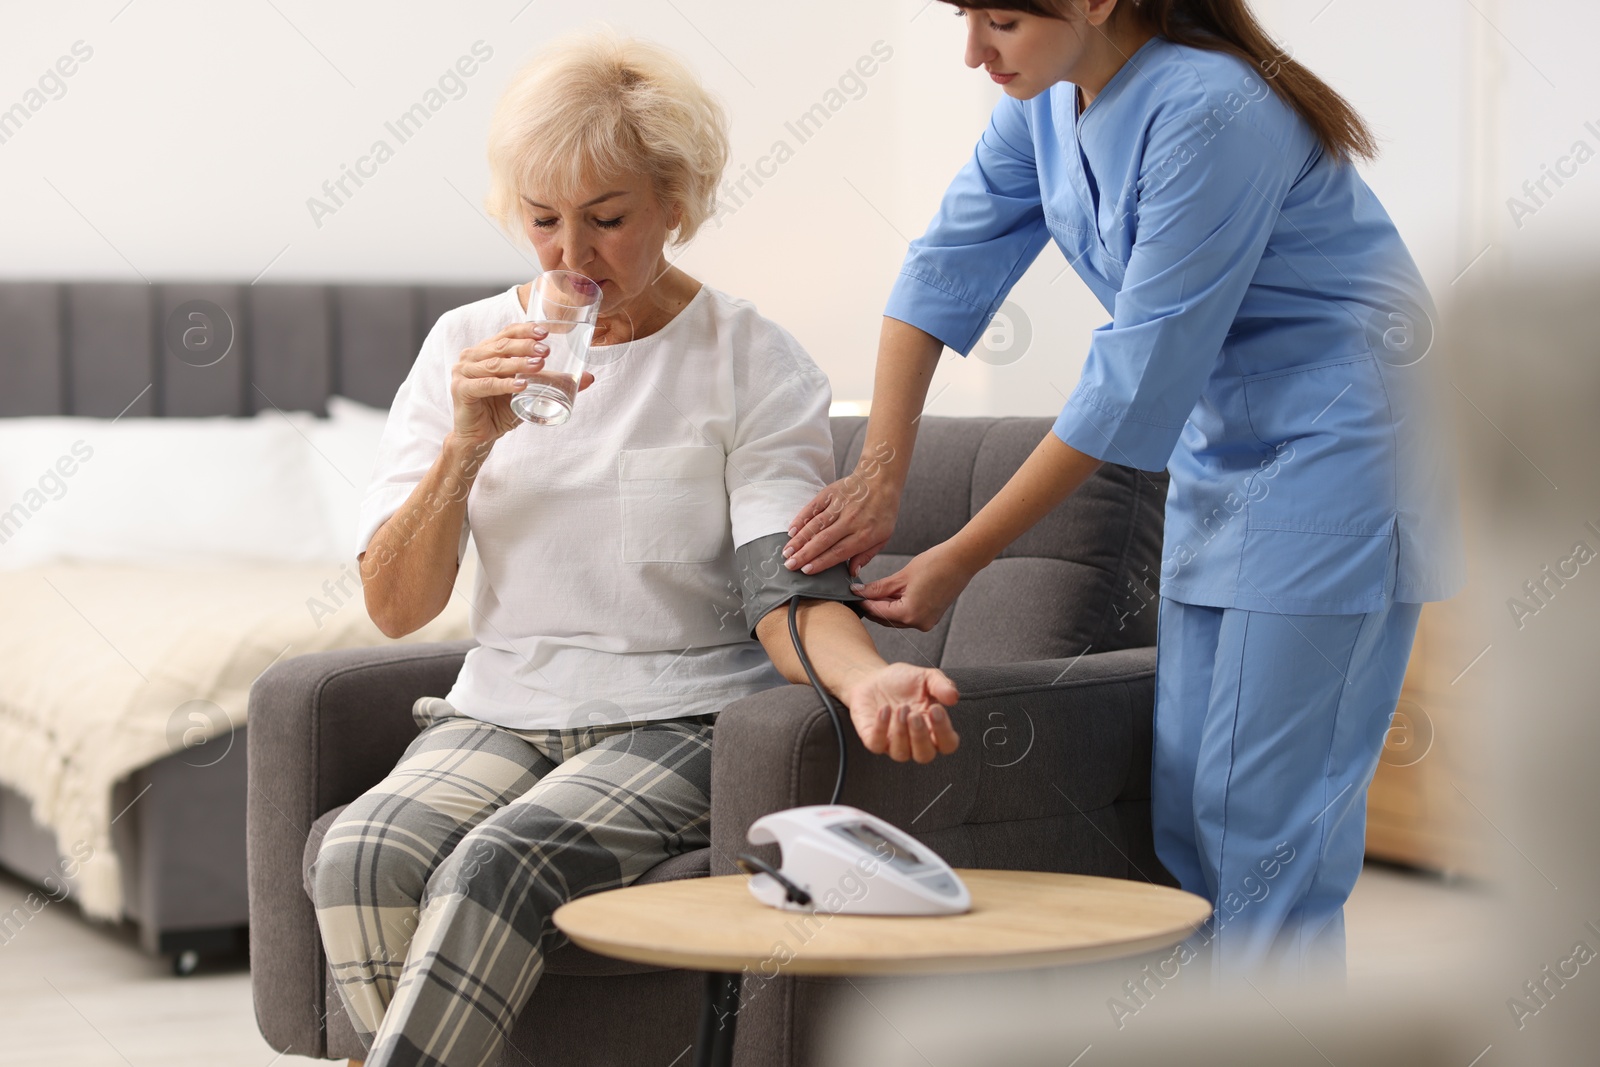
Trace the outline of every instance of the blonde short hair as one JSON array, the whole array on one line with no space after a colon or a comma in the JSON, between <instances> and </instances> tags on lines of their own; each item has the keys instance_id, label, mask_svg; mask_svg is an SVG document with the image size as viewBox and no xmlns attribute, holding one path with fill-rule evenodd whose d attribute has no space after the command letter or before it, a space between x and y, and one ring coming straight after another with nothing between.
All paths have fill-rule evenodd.
<instances>
[{"instance_id":1,"label":"blonde short hair","mask_svg":"<svg viewBox=\"0 0 1600 1067\"><path fill-rule=\"evenodd\" d=\"M523 192L532 181L558 199L575 199L584 181L631 173L649 174L662 205L681 214L671 244L687 243L716 208L716 191L729 155L726 111L681 58L663 47L603 29L560 38L532 57L517 73L497 103L487 138L490 182L485 208L500 224L518 238L526 238Z\"/></svg>"}]
</instances>

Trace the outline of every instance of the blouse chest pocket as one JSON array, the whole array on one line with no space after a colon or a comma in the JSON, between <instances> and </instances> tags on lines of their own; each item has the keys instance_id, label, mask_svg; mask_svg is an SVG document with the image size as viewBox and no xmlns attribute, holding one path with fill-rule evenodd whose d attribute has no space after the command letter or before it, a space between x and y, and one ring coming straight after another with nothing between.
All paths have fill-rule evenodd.
<instances>
[{"instance_id":1,"label":"blouse chest pocket","mask_svg":"<svg viewBox=\"0 0 1600 1067\"><path fill-rule=\"evenodd\" d=\"M715 560L722 552L731 531L724 473L725 455L715 446L673 446L622 451L618 460L623 561L631 563L666 562L691 563Z\"/></svg>"}]
</instances>

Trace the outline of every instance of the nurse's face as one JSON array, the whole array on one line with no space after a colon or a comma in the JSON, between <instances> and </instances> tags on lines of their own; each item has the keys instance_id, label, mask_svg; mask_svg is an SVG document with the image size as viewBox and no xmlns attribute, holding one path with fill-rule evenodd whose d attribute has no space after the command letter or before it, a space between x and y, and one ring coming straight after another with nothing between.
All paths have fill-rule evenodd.
<instances>
[{"instance_id":1,"label":"nurse's face","mask_svg":"<svg viewBox=\"0 0 1600 1067\"><path fill-rule=\"evenodd\" d=\"M1085 19L1081 11L1069 19L1050 18L1001 9L959 8L955 12L966 19L967 41L964 59L970 68L983 67L1008 95L1021 100L1031 99L1059 81L1072 81L1087 50L1089 35L1102 33L1102 28Z\"/></svg>"}]
</instances>

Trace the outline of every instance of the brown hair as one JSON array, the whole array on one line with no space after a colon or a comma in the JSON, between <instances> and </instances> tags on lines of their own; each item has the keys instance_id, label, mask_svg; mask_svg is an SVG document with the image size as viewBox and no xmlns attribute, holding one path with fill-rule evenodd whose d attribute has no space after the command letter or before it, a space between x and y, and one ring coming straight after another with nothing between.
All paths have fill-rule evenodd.
<instances>
[{"instance_id":1,"label":"brown hair","mask_svg":"<svg viewBox=\"0 0 1600 1067\"><path fill-rule=\"evenodd\" d=\"M1307 121L1326 152L1342 160L1375 158L1378 152L1376 140L1367 124L1345 98L1278 46L1257 20L1244 0L1123 0L1126 8L1141 26L1175 43L1235 55L1259 70L1277 94ZM942 0L957 7L1015 11L1036 16L1066 20L1071 0ZM1120 4L1112 18L1119 17L1125 6Z\"/></svg>"}]
</instances>

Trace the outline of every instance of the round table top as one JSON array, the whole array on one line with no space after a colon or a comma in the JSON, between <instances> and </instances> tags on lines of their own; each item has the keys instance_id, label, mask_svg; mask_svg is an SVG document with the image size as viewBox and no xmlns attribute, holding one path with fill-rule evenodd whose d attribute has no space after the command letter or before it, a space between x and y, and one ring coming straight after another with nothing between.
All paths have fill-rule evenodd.
<instances>
[{"instance_id":1,"label":"round table top","mask_svg":"<svg viewBox=\"0 0 1600 1067\"><path fill-rule=\"evenodd\" d=\"M719 972L759 969L809 975L876 975L1022 969L1121 957L1175 945L1201 924L1213 909L1203 898L1177 889L1121 879L1041 872L965 869L957 872L971 892L972 910L962 915L899 917L814 914L775 909L754 899L742 874L637 885L580 898L557 909L553 921L574 942L592 952L637 963Z\"/></svg>"}]
</instances>

